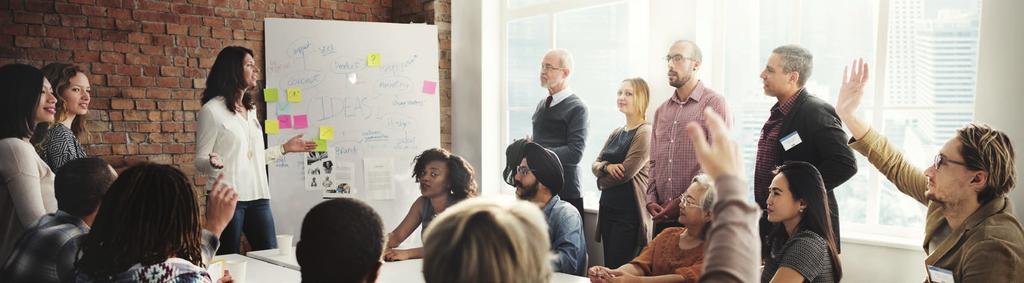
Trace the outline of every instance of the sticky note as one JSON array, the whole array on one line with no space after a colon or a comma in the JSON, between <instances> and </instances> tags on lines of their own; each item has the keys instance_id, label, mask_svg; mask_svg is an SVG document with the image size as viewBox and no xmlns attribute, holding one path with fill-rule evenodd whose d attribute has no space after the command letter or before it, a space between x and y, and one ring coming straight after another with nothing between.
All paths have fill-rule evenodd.
<instances>
[{"instance_id":1,"label":"sticky note","mask_svg":"<svg viewBox=\"0 0 1024 283\"><path fill-rule=\"evenodd\" d=\"M288 88L286 92L287 92L287 101L293 103L297 103L302 101L302 93L300 89L298 88Z\"/></svg>"},{"instance_id":2,"label":"sticky note","mask_svg":"<svg viewBox=\"0 0 1024 283\"><path fill-rule=\"evenodd\" d=\"M437 83L433 81L425 80L423 81L422 92L424 93L432 95L436 93Z\"/></svg>"},{"instance_id":3,"label":"sticky note","mask_svg":"<svg viewBox=\"0 0 1024 283\"><path fill-rule=\"evenodd\" d=\"M333 127L323 126L322 125L319 129L319 138L325 140L333 140L334 138L334 131Z\"/></svg>"},{"instance_id":4,"label":"sticky note","mask_svg":"<svg viewBox=\"0 0 1024 283\"><path fill-rule=\"evenodd\" d=\"M278 89L276 88L268 88L263 90L265 102L277 102L279 99Z\"/></svg>"},{"instance_id":5,"label":"sticky note","mask_svg":"<svg viewBox=\"0 0 1024 283\"><path fill-rule=\"evenodd\" d=\"M279 124L279 125L281 129L287 129L292 128L292 116L290 115L279 115L277 116Z\"/></svg>"},{"instance_id":6,"label":"sticky note","mask_svg":"<svg viewBox=\"0 0 1024 283\"><path fill-rule=\"evenodd\" d=\"M317 145L314 151L320 152L324 152L327 151L327 141L322 139L314 139L314 141L316 144Z\"/></svg>"},{"instance_id":7,"label":"sticky note","mask_svg":"<svg viewBox=\"0 0 1024 283\"><path fill-rule=\"evenodd\" d=\"M367 66L372 67L376 67L380 66L381 62L381 54L377 53L372 53L367 56Z\"/></svg>"},{"instance_id":8,"label":"sticky note","mask_svg":"<svg viewBox=\"0 0 1024 283\"><path fill-rule=\"evenodd\" d=\"M307 115L297 115L293 116L293 128L298 129L304 129L308 127L308 124Z\"/></svg>"},{"instance_id":9,"label":"sticky note","mask_svg":"<svg viewBox=\"0 0 1024 283\"><path fill-rule=\"evenodd\" d=\"M264 130L265 128L265 133L270 134L278 134L280 131L279 125L279 121L277 120L266 120L265 123Z\"/></svg>"}]
</instances>

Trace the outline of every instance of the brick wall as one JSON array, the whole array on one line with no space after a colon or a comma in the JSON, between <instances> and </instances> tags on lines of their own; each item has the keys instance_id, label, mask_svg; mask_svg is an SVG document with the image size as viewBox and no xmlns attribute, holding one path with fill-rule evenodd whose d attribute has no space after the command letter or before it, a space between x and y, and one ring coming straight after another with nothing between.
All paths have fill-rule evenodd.
<instances>
[{"instance_id":1,"label":"brick wall","mask_svg":"<svg viewBox=\"0 0 1024 283\"><path fill-rule=\"evenodd\" d=\"M337 1L297 0L245 1L241 0L138 1L124 0L79 0L55 1L9 0L0 3L0 64L25 63L39 67L52 62L67 62L77 64L89 74L93 95L88 127L92 134L83 139L88 155L104 157L118 168L144 160L178 165L201 186L206 179L196 175L192 163L195 146L196 116L209 67L222 47L232 45L245 46L255 50L257 63L263 66L263 19L267 17L386 22L438 22L440 43L442 144L450 149L450 1L396 0L362 0Z\"/></svg>"}]
</instances>

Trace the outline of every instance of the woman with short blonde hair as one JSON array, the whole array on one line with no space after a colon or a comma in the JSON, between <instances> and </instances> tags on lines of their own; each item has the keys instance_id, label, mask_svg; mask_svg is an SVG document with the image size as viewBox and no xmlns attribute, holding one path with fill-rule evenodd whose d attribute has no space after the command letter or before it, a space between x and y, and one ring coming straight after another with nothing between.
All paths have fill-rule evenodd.
<instances>
[{"instance_id":1,"label":"woman with short blonde hair","mask_svg":"<svg viewBox=\"0 0 1024 283\"><path fill-rule=\"evenodd\" d=\"M423 272L426 282L549 282L552 273L547 228L542 212L536 206L526 201L501 201L493 199L474 198L463 201L453 206L439 216L427 230L425 237ZM442 237L437 240L430 240L434 237Z\"/></svg>"}]
</instances>

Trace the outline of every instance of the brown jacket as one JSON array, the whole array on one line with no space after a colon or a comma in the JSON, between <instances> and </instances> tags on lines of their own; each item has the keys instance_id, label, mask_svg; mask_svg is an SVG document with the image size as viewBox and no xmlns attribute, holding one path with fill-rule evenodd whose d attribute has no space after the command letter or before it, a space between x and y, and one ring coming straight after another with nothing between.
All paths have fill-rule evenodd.
<instances>
[{"instance_id":1,"label":"brown jacket","mask_svg":"<svg viewBox=\"0 0 1024 283\"><path fill-rule=\"evenodd\" d=\"M632 182L641 220L640 230L638 232L641 246L652 240L652 217L646 208L646 194L649 175L648 170L650 146L651 123L645 123L639 126L630 146L625 159L622 163L624 170L624 178L617 178L605 173L600 169L608 162L602 160L600 155L592 166L592 170L597 179L599 189L603 190L627 182ZM608 141L618 133L624 131L624 126L612 131L601 151L607 146ZM597 234L597 241L600 241L601 221L598 221Z\"/></svg>"},{"instance_id":2,"label":"brown jacket","mask_svg":"<svg viewBox=\"0 0 1024 283\"><path fill-rule=\"evenodd\" d=\"M923 172L906 161L900 152L883 137L871 129L861 140L851 142L849 146L863 155L902 192L928 207L924 242L923 246L928 256L924 264L950 270L957 282L1007 282L1024 278L1024 230L1012 213L1011 204L1007 196L998 197L984 204L968 217L958 229L952 231L943 215L941 205L927 200L925 195L927 182ZM934 251L928 248L934 242Z\"/></svg>"}]
</instances>

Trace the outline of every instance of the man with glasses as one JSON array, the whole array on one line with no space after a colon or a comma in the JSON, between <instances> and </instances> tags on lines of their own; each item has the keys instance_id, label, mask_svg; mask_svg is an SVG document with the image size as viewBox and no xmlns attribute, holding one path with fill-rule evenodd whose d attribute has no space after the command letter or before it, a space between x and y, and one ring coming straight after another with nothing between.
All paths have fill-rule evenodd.
<instances>
[{"instance_id":1,"label":"man with glasses","mask_svg":"<svg viewBox=\"0 0 1024 283\"><path fill-rule=\"evenodd\" d=\"M683 194L689 186L691 181L700 171L692 142L686 133L685 127L690 121L705 125L704 109L709 107L725 119L727 125L732 125L732 118L724 97L706 86L694 75L701 68L702 54L700 49L693 41L681 40L675 42L668 51L666 58L668 68L667 77L670 85L675 88L674 94L656 110L653 125L649 166L650 175L646 197L646 207L654 219L653 235L657 235L666 228L682 226L677 220L679 211L679 196Z\"/></svg>"},{"instance_id":2,"label":"man with glasses","mask_svg":"<svg viewBox=\"0 0 1024 283\"><path fill-rule=\"evenodd\" d=\"M902 192L928 207L923 246L927 254L925 261L929 281L937 282L999 282L1020 281L1024 274L1024 230L1012 212L1010 200L1007 195L1014 188L1016 177L1012 144L1007 134L983 125L971 124L957 130L956 135L945 143L933 160L933 164L922 172L905 159L898 149L856 115L868 76L868 66L861 61L854 63L851 76L844 70L843 84L837 102L837 111L852 135L850 146L864 156Z\"/></svg>"},{"instance_id":3,"label":"man with glasses","mask_svg":"<svg viewBox=\"0 0 1024 283\"><path fill-rule=\"evenodd\" d=\"M562 165L557 155L553 152L533 142L526 142L523 146L523 157L515 171L514 182L517 198L529 201L541 208L545 216L548 227L550 246L556 256L553 262L554 271L564 273L582 276L587 265L586 244L584 238L582 220L581 216L571 204L561 200L558 194L564 187L563 182Z\"/></svg>"},{"instance_id":4,"label":"man with glasses","mask_svg":"<svg viewBox=\"0 0 1024 283\"><path fill-rule=\"evenodd\" d=\"M811 75L813 66L813 57L807 49L796 45L787 45L774 48L761 75L765 95L777 98L777 103L771 107L770 116L763 126L757 146L757 153L755 162L754 183L755 200L763 210L767 208L768 189L774 176L773 171L786 161L804 161L812 164L820 171L828 195L828 207L837 250L840 249L840 236L838 208L833 190L851 178L857 171L856 161L851 150L847 145L847 137L841 127L841 123L832 105L810 94L804 87ZM760 222L760 235L763 241L773 226L767 219L767 213L763 213Z\"/></svg>"},{"instance_id":5,"label":"man with glasses","mask_svg":"<svg viewBox=\"0 0 1024 283\"><path fill-rule=\"evenodd\" d=\"M553 49L545 55L540 67L540 85L548 91L548 96L539 103L532 117L532 140L554 152L562 162L565 177L563 189L559 194L561 198L574 206L581 216L584 208L579 177L578 163L581 161L587 135L588 121L588 111L586 106L580 98L569 88L568 83L573 67L573 60L571 54L563 49Z\"/></svg>"}]
</instances>

